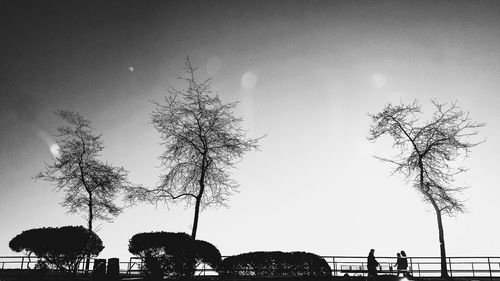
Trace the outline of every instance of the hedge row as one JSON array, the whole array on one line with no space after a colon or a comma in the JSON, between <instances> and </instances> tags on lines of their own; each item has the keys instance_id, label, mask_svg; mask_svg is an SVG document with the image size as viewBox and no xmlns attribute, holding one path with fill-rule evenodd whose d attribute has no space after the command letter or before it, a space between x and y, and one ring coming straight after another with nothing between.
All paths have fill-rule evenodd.
<instances>
[{"instance_id":1,"label":"hedge row","mask_svg":"<svg viewBox=\"0 0 500 281\"><path fill-rule=\"evenodd\" d=\"M215 269L219 267L221 260L221 255L218 249L214 246L206 241L198 240L193 241L189 235L185 233L157 232L140 233L133 236L129 242L129 252L141 257L144 263L144 271L145 275L158 280L160 276L177 277L183 277L192 275L198 263L205 263Z\"/></svg>"},{"instance_id":2,"label":"hedge row","mask_svg":"<svg viewBox=\"0 0 500 281\"><path fill-rule=\"evenodd\" d=\"M277 251L271 252L264 252L252 252L229 257L224 259L218 271L223 276L331 276L331 269L327 262L321 257L312 253L302 252L281 252Z\"/></svg>"},{"instance_id":3,"label":"hedge row","mask_svg":"<svg viewBox=\"0 0 500 281\"><path fill-rule=\"evenodd\" d=\"M251 252L228 257L222 261L220 252L216 247L208 242L200 240L192 240L187 233L157 232L135 234L129 241L129 252L142 258L143 262L143 272L148 279L161 279L165 277L182 277L191 276L199 263L207 264L215 270L222 276L228 277L239 276L304 276L325 277L331 275L331 269L326 261L320 256L306 252ZM94 233L81 226L66 226L58 228L42 228L27 230L16 236L10 241L9 246L13 251L19 252L24 251L27 255L34 254L52 266L66 273L75 274L79 263L87 256L96 257L104 247L100 238Z\"/></svg>"}]
</instances>

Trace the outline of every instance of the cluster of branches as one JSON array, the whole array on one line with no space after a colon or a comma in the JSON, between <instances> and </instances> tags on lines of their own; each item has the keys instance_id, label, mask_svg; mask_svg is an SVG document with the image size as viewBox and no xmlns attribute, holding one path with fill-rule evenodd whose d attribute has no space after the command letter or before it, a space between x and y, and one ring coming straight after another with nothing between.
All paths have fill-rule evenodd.
<instances>
[{"instance_id":1,"label":"cluster of branches","mask_svg":"<svg viewBox=\"0 0 500 281\"><path fill-rule=\"evenodd\" d=\"M455 176L466 171L464 167L455 167L451 163L461 156L468 157L471 148L484 141L471 141L470 137L477 136L479 127L484 127L484 123L475 122L470 119L469 113L462 110L455 103L443 104L432 101L435 110L430 120L425 122L421 121L421 107L416 100L412 104L388 105L379 113L370 115L372 122L369 133L368 140L375 140L384 135L390 135L393 140L393 146L399 153L391 158L376 157L381 160L389 162L395 165L393 172L403 174L407 180L413 181L417 189L425 195L424 199L444 213L451 215L455 213L464 211L464 204L455 195L466 187L452 187Z\"/></svg>"},{"instance_id":2,"label":"cluster of branches","mask_svg":"<svg viewBox=\"0 0 500 281\"><path fill-rule=\"evenodd\" d=\"M183 199L188 205L195 204L195 214L192 236L195 240L199 211L204 208L214 206L225 206L229 196L237 191L238 185L231 177L229 170L235 167L245 153L258 147L257 143L259 139L246 138L246 132L241 127L242 119L235 117L235 108L238 103L222 103L218 96L212 93L210 79L201 81L194 77L197 69L192 66L188 57L185 63L187 76L181 79L187 83L187 88L180 90L171 87L163 105L154 101L156 108L152 114L152 123L159 133L165 150L159 157L166 172L161 177L159 186L152 188L135 188L127 197L129 201L134 202L138 200L156 203L161 201L167 203L177 199Z\"/></svg>"},{"instance_id":3,"label":"cluster of branches","mask_svg":"<svg viewBox=\"0 0 500 281\"><path fill-rule=\"evenodd\" d=\"M91 123L76 112L60 110L56 112L68 125L59 127L57 136L60 149L59 154L53 162L45 165L45 169L34 177L37 179L42 179L54 184L57 190L64 191L65 196L61 204L68 209L70 213L82 213L88 221L88 229L92 232L92 224L95 219L99 220L110 221L122 212L122 207L117 206L114 202L121 189L128 186L127 177L127 171L122 167L115 167L106 162L102 162L98 158L104 146L100 135L94 135Z\"/></svg>"},{"instance_id":4,"label":"cluster of branches","mask_svg":"<svg viewBox=\"0 0 500 281\"><path fill-rule=\"evenodd\" d=\"M242 119L234 116L237 103L222 103L218 96L211 92L211 79L200 81L195 78L195 69L187 58L186 63L187 78L180 78L187 83L187 88L180 90L172 88L165 100L165 104L154 102L156 108L152 114L152 123L159 133L165 150L159 157L167 173L161 175L159 186L149 188L130 184L127 180L127 172L124 168L111 165L98 159L104 146L100 135L94 135L91 122L74 112L61 110L56 112L68 125L58 128L58 142L60 146L59 154L52 163L45 165L45 169L34 177L54 183L56 189L66 192L62 205L72 213L84 212L88 221L88 229L92 231L94 219L110 221L122 211L122 207L117 206L114 202L120 191L126 191L125 200L132 204L138 201L143 201L157 203L161 201L168 203L182 198L188 205L195 204L195 215L193 227L192 239L195 239L199 213L205 207L225 205L230 195L237 191L238 183L232 179L229 171L240 161L245 152L258 148L258 139L246 138L246 132L241 128Z\"/></svg>"}]
</instances>

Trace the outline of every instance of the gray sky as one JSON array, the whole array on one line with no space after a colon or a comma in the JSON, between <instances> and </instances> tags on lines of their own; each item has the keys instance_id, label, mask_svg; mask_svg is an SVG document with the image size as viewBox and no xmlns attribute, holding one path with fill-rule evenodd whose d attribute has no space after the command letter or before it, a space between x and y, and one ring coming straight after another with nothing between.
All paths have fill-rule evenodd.
<instances>
[{"instance_id":1,"label":"gray sky","mask_svg":"<svg viewBox=\"0 0 500 281\"><path fill-rule=\"evenodd\" d=\"M499 227L493 221L500 212L496 174L499 137L500 75L500 5L494 1L191 1L167 2L113 1L93 4L85 1L5 1L0 4L0 31L2 35L0 73L0 255L11 255L7 242L21 231L35 227L86 224L79 215L67 215L59 204L63 195L44 182L33 182L32 177L51 159L50 146L60 120L52 113L58 109L71 109L93 121L97 133L102 133L106 147L102 159L129 169L131 181L147 185L156 185L161 171L157 158L162 150L159 137L150 122L151 100L162 101L169 86L184 87L175 77L183 74L183 62L188 54L199 68L200 78L213 77L213 88L225 102L240 101L239 110L252 137L268 134L261 142L261 152L249 152L233 174L240 185L240 192L231 197L231 207L204 211L201 216L197 237L215 244L224 255L260 250L302 250L324 255L366 255L371 248L377 249L377 256L391 256L403 249L411 256L438 256L439 249L435 216L416 191L399 176L390 177L390 166L373 159L373 155L389 156L393 153L388 139L372 144L366 140L369 124L367 113L375 113L388 103L410 102L417 98L428 110L430 98L442 102L458 101L458 105L471 112L472 119L489 124L480 133L488 141L474 149L471 157L463 162L471 170L456 182L472 186L463 194L469 212L444 220L448 255L496 255L500 252ZM98 232L106 247L101 256L128 257L128 240L134 233L149 231L190 231L193 211L180 204L169 207L142 205L127 210L112 223L102 223Z\"/></svg>"}]
</instances>

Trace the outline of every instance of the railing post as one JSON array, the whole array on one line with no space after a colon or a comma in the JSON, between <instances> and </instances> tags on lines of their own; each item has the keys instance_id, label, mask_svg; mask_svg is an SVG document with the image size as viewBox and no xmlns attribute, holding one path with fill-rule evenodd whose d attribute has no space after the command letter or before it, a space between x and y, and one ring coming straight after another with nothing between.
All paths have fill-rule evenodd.
<instances>
[{"instance_id":1,"label":"railing post","mask_svg":"<svg viewBox=\"0 0 500 281\"><path fill-rule=\"evenodd\" d=\"M417 263L419 277L421 277L420 264L419 262L418 265ZM413 268L413 267L412 266L412 268Z\"/></svg>"},{"instance_id":2,"label":"railing post","mask_svg":"<svg viewBox=\"0 0 500 281\"><path fill-rule=\"evenodd\" d=\"M448 256L448 260L450 275L450 277L453 277L452 268L451 258L449 257Z\"/></svg>"},{"instance_id":3,"label":"railing post","mask_svg":"<svg viewBox=\"0 0 500 281\"><path fill-rule=\"evenodd\" d=\"M22 257L21 266L21 271L23 269L24 261L24 257Z\"/></svg>"},{"instance_id":4,"label":"railing post","mask_svg":"<svg viewBox=\"0 0 500 281\"><path fill-rule=\"evenodd\" d=\"M474 278L475 276L474 264L472 261L471 263L473 276Z\"/></svg>"},{"instance_id":5,"label":"railing post","mask_svg":"<svg viewBox=\"0 0 500 281\"><path fill-rule=\"evenodd\" d=\"M492 279L492 272L491 268L490 257L488 257L488 263L489 269L490 279Z\"/></svg>"},{"instance_id":6,"label":"railing post","mask_svg":"<svg viewBox=\"0 0 500 281\"><path fill-rule=\"evenodd\" d=\"M131 262L132 264L132 258L130 258L128 264L127 277L128 275L131 271L132 267Z\"/></svg>"},{"instance_id":7,"label":"railing post","mask_svg":"<svg viewBox=\"0 0 500 281\"><path fill-rule=\"evenodd\" d=\"M335 260L335 257L332 257L332 264L334 272L334 276L337 276L337 268Z\"/></svg>"}]
</instances>

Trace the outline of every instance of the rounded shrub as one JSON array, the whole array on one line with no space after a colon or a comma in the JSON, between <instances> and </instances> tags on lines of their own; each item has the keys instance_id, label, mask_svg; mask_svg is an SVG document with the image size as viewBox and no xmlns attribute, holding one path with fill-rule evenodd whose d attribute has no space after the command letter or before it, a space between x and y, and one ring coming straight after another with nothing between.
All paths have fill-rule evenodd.
<instances>
[{"instance_id":1,"label":"rounded shrub","mask_svg":"<svg viewBox=\"0 0 500 281\"><path fill-rule=\"evenodd\" d=\"M140 256L144 264L144 273L148 279L160 279L164 276L173 277L184 277L192 275L196 267L200 263L205 263L215 269L219 266L221 259L220 253L215 246L205 241L199 240L192 240L188 234L184 233L160 232L151 232L149 233L140 233L133 236L129 241L129 252L135 255Z\"/></svg>"},{"instance_id":2,"label":"rounded shrub","mask_svg":"<svg viewBox=\"0 0 500 281\"><path fill-rule=\"evenodd\" d=\"M220 266L221 260L221 254L219 250L212 244L206 241L200 240L194 240L194 253L197 263L203 263L208 265L212 268L216 270Z\"/></svg>"},{"instance_id":3,"label":"rounded shrub","mask_svg":"<svg viewBox=\"0 0 500 281\"><path fill-rule=\"evenodd\" d=\"M39 258L42 258L48 264L56 268L65 273L72 274L76 274L80 262L88 256L94 257L98 255L104 247L101 239L93 232L91 232L82 226L66 226L62 227L50 228L52 227L32 229L24 231L15 237L10 241L9 246L15 252L24 252L29 255L33 253Z\"/></svg>"},{"instance_id":4,"label":"rounded shrub","mask_svg":"<svg viewBox=\"0 0 500 281\"><path fill-rule=\"evenodd\" d=\"M252 252L228 257L223 260L218 270L219 274L223 276L244 276L248 275L255 276L331 276L331 269L327 262L321 257L315 254L304 252L278 252L280 251L266 252L261 251L259 252Z\"/></svg>"}]
</instances>

